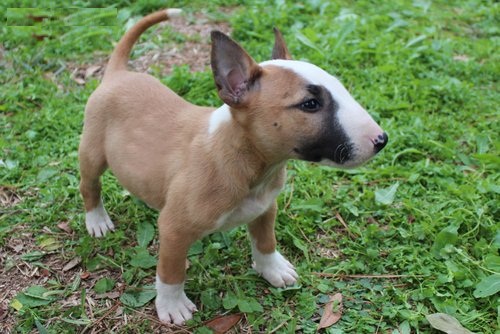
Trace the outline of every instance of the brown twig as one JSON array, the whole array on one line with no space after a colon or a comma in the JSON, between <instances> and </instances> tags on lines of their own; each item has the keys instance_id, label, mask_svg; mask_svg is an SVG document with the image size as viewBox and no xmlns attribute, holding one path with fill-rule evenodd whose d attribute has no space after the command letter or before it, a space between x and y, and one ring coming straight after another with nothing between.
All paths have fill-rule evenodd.
<instances>
[{"instance_id":1,"label":"brown twig","mask_svg":"<svg viewBox=\"0 0 500 334\"><path fill-rule=\"evenodd\" d=\"M287 210L289 207L291 203L292 197L293 199L294 187L294 179L293 176L289 183L291 188L290 191L290 195L283 209L283 210Z\"/></svg>"},{"instance_id":2,"label":"brown twig","mask_svg":"<svg viewBox=\"0 0 500 334\"><path fill-rule=\"evenodd\" d=\"M379 320L375 334L378 334L379 332L380 326L383 319L383 316L381 316Z\"/></svg>"},{"instance_id":3,"label":"brown twig","mask_svg":"<svg viewBox=\"0 0 500 334\"><path fill-rule=\"evenodd\" d=\"M120 302L116 302L114 305L99 318L95 321L88 325L83 329L81 333L84 334L86 331L95 326L105 319L107 317L121 304Z\"/></svg>"},{"instance_id":4,"label":"brown twig","mask_svg":"<svg viewBox=\"0 0 500 334\"><path fill-rule=\"evenodd\" d=\"M343 225L351 239L356 239L356 236L351 232L349 228L345 222L343 218L338 211L336 211L335 216L339 222Z\"/></svg>"}]
</instances>

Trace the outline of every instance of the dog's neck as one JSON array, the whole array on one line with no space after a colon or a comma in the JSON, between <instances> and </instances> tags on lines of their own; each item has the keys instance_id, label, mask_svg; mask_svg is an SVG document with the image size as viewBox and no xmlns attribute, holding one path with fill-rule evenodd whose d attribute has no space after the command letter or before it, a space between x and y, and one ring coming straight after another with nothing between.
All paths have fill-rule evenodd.
<instances>
[{"instance_id":1,"label":"dog's neck","mask_svg":"<svg viewBox=\"0 0 500 334\"><path fill-rule=\"evenodd\" d=\"M213 111L209 122L208 147L218 169L229 177L233 176L236 180L240 180L251 188L255 185L271 180L276 176L280 174L281 170L285 165L287 159L282 159L270 156L260 150L254 138L249 134L247 129L240 122L234 118L230 109L227 105L223 106Z\"/></svg>"}]
</instances>

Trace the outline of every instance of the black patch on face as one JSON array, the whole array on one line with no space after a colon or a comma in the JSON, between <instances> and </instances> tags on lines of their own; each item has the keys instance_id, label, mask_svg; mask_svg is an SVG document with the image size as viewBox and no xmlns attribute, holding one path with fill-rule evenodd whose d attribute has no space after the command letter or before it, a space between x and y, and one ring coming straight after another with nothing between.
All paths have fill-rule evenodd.
<instances>
[{"instance_id":1,"label":"black patch on face","mask_svg":"<svg viewBox=\"0 0 500 334\"><path fill-rule=\"evenodd\" d=\"M321 128L314 137L304 137L299 146L294 149L301 159L314 162L318 162L324 159L331 160L337 164L341 165L347 161L352 157L353 150L353 146L344 130L338 121L337 114L339 106L330 93L325 87L316 85L309 85L307 88L308 92L321 103L321 109L309 117L320 117Z\"/></svg>"}]
</instances>

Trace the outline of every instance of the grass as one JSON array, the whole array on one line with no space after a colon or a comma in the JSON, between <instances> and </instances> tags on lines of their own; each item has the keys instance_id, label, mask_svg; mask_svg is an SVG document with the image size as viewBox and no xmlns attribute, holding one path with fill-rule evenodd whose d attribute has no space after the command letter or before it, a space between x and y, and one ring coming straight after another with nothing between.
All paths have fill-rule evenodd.
<instances>
[{"instance_id":1,"label":"grass","mask_svg":"<svg viewBox=\"0 0 500 334\"><path fill-rule=\"evenodd\" d=\"M76 1L71 5L83 8L107 7L100 14L58 9L41 14L54 16L54 20L25 28L26 10L5 10L10 7L43 7L40 1L6 1L0 5L6 25L2 27L0 113L0 251L2 268L0 282L0 325L13 332L76 333L90 330L147 333L160 330L151 301L157 245L155 220L157 215L123 190L109 173L104 177L104 200L118 231L99 241L88 236L83 223L83 211L78 189L77 149L86 99L99 83L94 77L82 84L75 81L74 69L102 62L122 33L127 20L165 6L185 7L191 21L195 12L203 12L213 20L229 22L233 36L260 62L270 57L273 25L281 28L293 56L319 65L340 78L353 95L390 134L389 146L373 162L357 170L341 171L297 161L289 162L288 184L279 198L277 233L280 248L299 269L300 286L282 290L269 287L250 267L250 253L245 228L212 235L196 243L190 250L187 293L200 309L185 332L210 333L203 323L224 313L244 313L237 332L315 333L328 296L339 292L344 296L341 320L321 333L435 333L424 316L439 312L455 316L463 326L476 333L499 333L500 309L497 288L500 280L499 183L499 19L500 5L492 1L334 1L275 2L272 6L263 1L199 2L137 1ZM188 66L177 67L165 77L160 63L150 71L191 102L219 106L210 72L190 73ZM165 28L148 32L134 52L135 58L174 40L180 48L186 40L206 41ZM223 3L230 5L231 15L218 10ZM100 25L90 25L88 15L93 15ZM43 2L45 8L55 7L55 3Z\"/></svg>"}]
</instances>

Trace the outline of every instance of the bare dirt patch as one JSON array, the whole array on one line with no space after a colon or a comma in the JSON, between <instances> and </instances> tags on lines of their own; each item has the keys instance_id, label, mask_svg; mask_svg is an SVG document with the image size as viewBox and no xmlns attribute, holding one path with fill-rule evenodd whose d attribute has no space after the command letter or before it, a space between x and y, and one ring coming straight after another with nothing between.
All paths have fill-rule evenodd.
<instances>
[{"instance_id":1,"label":"bare dirt patch","mask_svg":"<svg viewBox=\"0 0 500 334\"><path fill-rule=\"evenodd\" d=\"M0 186L0 207L3 208L9 208L17 204L21 201L21 196L19 195L14 187L4 186Z\"/></svg>"},{"instance_id":2,"label":"bare dirt patch","mask_svg":"<svg viewBox=\"0 0 500 334\"><path fill-rule=\"evenodd\" d=\"M227 22L219 21L209 18L206 14L200 13L196 13L182 17L173 19L161 23L156 27L151 28L157 33L169 26L176 32L185 36L185 41L180 43L173 41L167 41L159 48L149 51L138 57L129 61L129 68L138 72L147 72L154 65L161 65L162 76L170 74L174 66L188 65L192 72L196 72L203 71L210 66L210 32L213 30L218 30L228 34L231 32L230 26ZM84 85L88 79L93 78L101 79L105 69L108 58L100 58L91 64L68 64L68 68L72 74L72 78L79 84ZM137 43L137 49L141 48L141 44L148 43L144 41ZM229 14L234 9L226 9L224 13Z\"/></svg>"}]
</instances>

